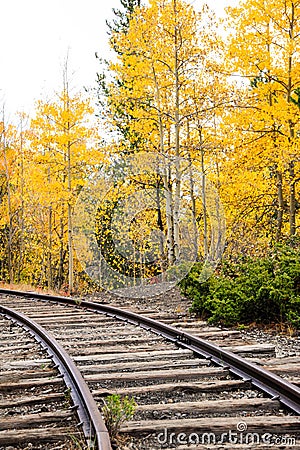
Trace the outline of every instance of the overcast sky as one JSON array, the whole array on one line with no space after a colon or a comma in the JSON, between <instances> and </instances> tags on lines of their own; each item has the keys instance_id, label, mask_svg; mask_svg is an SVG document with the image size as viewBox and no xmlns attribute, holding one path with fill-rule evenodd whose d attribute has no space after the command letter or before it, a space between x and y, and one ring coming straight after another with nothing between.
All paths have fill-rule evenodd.
<instances>
[{"instance_id":1,"label":"overcast sky","mask_svg":"<svg viewBox=\"0 0 300 450\"><path fill-rule=\"evenodd\" d=\"M60 90L62 83L62 69L65 58L69 52L69 72L72 76L72 83L77 89L94 85L98 64L95 56L95 52L105 57L108 53L106 19L110 20L112 16L112 7L119 8L120 4L119 0L88 0L82 1L66 0L1 0L0 50L0 104L5 103L5 107L10 116L17 111L31 112L35 100L51 96L54 90ZM237 4L237 0L206 0L208 4L220 13L224 6ZM191 0L197 10L203 2L202 0Z\"/></svg>"}]
</instances>

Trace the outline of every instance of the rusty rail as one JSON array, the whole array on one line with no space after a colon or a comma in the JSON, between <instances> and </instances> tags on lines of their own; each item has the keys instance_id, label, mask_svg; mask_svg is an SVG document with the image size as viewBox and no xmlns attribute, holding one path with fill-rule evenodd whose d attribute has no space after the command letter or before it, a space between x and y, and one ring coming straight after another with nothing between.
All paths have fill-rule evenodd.
<instances>
[{"instance_id":1,"label":"rusty rail","mask_svg":"<svg viewBox=\"0 0 300 450\"><path fill-rule=\"evenodd\" d=\"M80 372L75 364L68 354L46 330L35 322L23 314L9 308L0 305L0 313L13 320L25 329L30 332L48 353L63 377L66 385L70 390L70 394L79 418L79 422L78 426L82 426L83 432L89 448L94 448L98 450L111 450L110 438L108 432L97 405L89 389Z\"/></svg>"}]
</instances>

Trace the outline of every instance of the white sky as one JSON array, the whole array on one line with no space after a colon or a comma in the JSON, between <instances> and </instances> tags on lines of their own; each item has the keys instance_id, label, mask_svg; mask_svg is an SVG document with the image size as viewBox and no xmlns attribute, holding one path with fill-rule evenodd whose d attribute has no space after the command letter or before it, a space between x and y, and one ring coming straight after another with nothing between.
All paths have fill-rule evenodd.
<instances>
[{"instance_id":1,"label":"white sky","mask_svg":"<svg viewBox=\"0 0 300 450\"><path fill-rule=\"evenodd\" d=\"M106 19L111 20L113 7L120 9L120 0L87 0L83 1L73 0L1 0L0 47L0 106L4 102L7 113L11 116L17 111L31 112L35 100L51 96L55 90L60 90L62 86L62 66L69 52L69 72L73 85L78 89L95 85L96 73L99 66L95 56L95 52L104 57L108 55ZM207 0L206 2L221 13L224 6L237 4L237 0ZM204 0L190 0L196 9L202 4Z\"/></svg>"}]
</instances>

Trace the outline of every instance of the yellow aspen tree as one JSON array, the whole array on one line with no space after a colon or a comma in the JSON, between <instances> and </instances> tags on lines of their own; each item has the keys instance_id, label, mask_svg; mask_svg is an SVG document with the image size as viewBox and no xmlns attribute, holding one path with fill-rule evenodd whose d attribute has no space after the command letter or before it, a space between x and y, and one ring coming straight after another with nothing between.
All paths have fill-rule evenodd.
<instances>
[{"instance_id":1,"label":"yellow aspen tree","mask_svg":"<svg viewBox=\"0 0 300 450\"><path fill-rule=\"evenodd\" d=\"M26 137L25 124L26 118L24 114L19 114L20 122L19 127L6 122L4 111L3 114L3 121L1 122L0 157L0 172L1 186L0 190L1 204L1 220L0 222L2 250L1 261L1 270L2 278L6 279L10 282L20 282L24 272L26 257L26 242L29 236L26 232L26 204L27 200L26 191L26 181L28 162L30 159L28 151L26 147Z\"/></svg>"},{"instance_id":2,"label":"yellow aspen tree","mask_svg":"<svg viewBox=\"0 0 300 450\"><path fill-rule=\"evenodd\" d=\"M2 117L2 121L0 122L1 142L0 140L1 148L1 164L5 182L4 187L6 194L6 200L4 203L4 208L2 222L4 218L3 226L7 229L7 243L6 247L7 251L7 269L8 281L12 282L14 278L13 257L13 241L14 227L13 223L14 211L12 193L12 184L11 180L14 168L14 157L15 131L11 126L6 124L5 110L3 106Z\"/></svg>"},{"instance_id":3,"label":"yellow aspen tree","mask_svg":"<svg viewBox=\"0 0 300 450\"><path fill-rule=\"evenodd\" d=\"M250 174L255 172L255 179L260 181L262 192L266 191L268 183L274 202L273 211L269 211L269 229L271 234L273 217L276 213L276 226L275 237L279 241L283 234L296 235L297 199L299 195L297 184L299 180L300 158L299 149L300 105L299 101L300 65L299 55L300 45L300 2L291 0L247 0L241 2L238 8L228 8L227 23L231 31L226 62L226 71L247 81L237 83L239 95L235 104L236 112L231 115L235 125L236 131L235 135L236 149L233 156Z\"/></svg>"},{"instance_id":4,"label":"yellow aspen tree","mask_svg":"<svg viewBox=\"0 0 300 450\"><path fill-rule=\"evenodd\" d=\"M29 200L27 195L26 188L28 173L30 171L31 153L28 143L27 134L28 118L26 114L24 112L16 114L19 122L18 127L18 137L15 148L16 150L16 160L17 168L15 172L15 185L16 187L14 195L16 198L18 206L18 242L17 261L16 273L15 278L17 283L20 283L22 279L26 262L26 245L29 238L26 232L26 210Z\"/></svg>"},{"instance_id":5,"label":"yellow aspen tree","mask_svg":"<svg viewBox=\"0 0 300 450\"><path fill-rule=\"evenodd\" d=\"M70 95L68 81L64 79L64 90L56 96L56 101L46 102L41 101L37 103L36 117L32 120L31 127L32 142L36 152L35 160L43 172L45 193L44 200L48 209L49 219L49 238L50 246L53 235L52 229L55 209L58 217L57 232L60 244L58 284L62 285L64 278L65 244L67 248L68 260L68 288L71 293L75 287L73 278L74 266L72 217L73 209L77 196L90 173L101 164L103 156L99 148L98 134L93 115L93 110L88 99L83 98L78 94Z\"/></svg>"},{"instance_id":6,"label":"yellow aspen tree","mask_svg":"<svg viewBox=\"0 0 300 450\"><path fill-rule=\"evenodd\" d=\"M208 72L209 63L216 48L215 33L210 29L205 29L203 25L209 14L207 7L198 14L191 5L181 0L171 0L167 1L153 0L148 6L135 8L125 34L114 35L114 43L120 50L118 60L110 66L111 72L116 81L109 85L111 120L112 126L121 104L122 111L126 110L128 116L133 119L127 123L127 136L140 136L140 148L166 156L165 172L162 178L164 188L166 208L166 222L168 249L168 259L171 264L179 255L179 204L181 188L181 171L178 158L188 158L188 152L184 144L186 140L186 122L195 123L195 111L191 99L194 93L194 100L198 105L198 110L210 109L204 94L196 99L197 94L201 92L200 85L204 87L207 81L204 74ZM170 161L172 157L176 164L171 168ZM195 85L198 83L198 87L195 93ZM200 78L202 82L196 82Z\"/></svg>"}]
</instances>

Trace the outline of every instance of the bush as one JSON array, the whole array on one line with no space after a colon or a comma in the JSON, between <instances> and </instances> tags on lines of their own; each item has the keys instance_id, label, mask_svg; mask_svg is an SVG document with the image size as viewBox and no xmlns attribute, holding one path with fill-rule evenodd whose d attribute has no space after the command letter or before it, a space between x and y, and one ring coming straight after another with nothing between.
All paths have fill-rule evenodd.
<instances>
[{"instance_id":1,"label":"bush","mask_svg":"<svg viewBox=\"0 0 300 450\"><path fill-rule=\"evenodd\" d=\"M249 324L254 322L263 324L278 323L284 323L295 328L300 328L300 253L299 248L293 248L287 245L278 245L263 258L246 258L242 261L233 263L229 261L224 261L218 273L213 275L202 284L200 277L202 266L197 263L189 274L181 283L182 294L193 299L192 311L212 323L219 323L224 325Z\"/></svg>"},{"instance_id":2,"label":"bush","mask_svg":"<svg viewBox=\"0 0 300 450\"><path fill-rule=\"evenodd\" d=\"M113 394L108 396L106 400L104 400L104 405L102 411L104 418L105 423L111 438L113 441L117 440L118 436L121 426L125 421L129 420L133 417L136 407L136 403L134 399L127 396L121 398L118 394Z\"/></svg>"}]
</instances>

